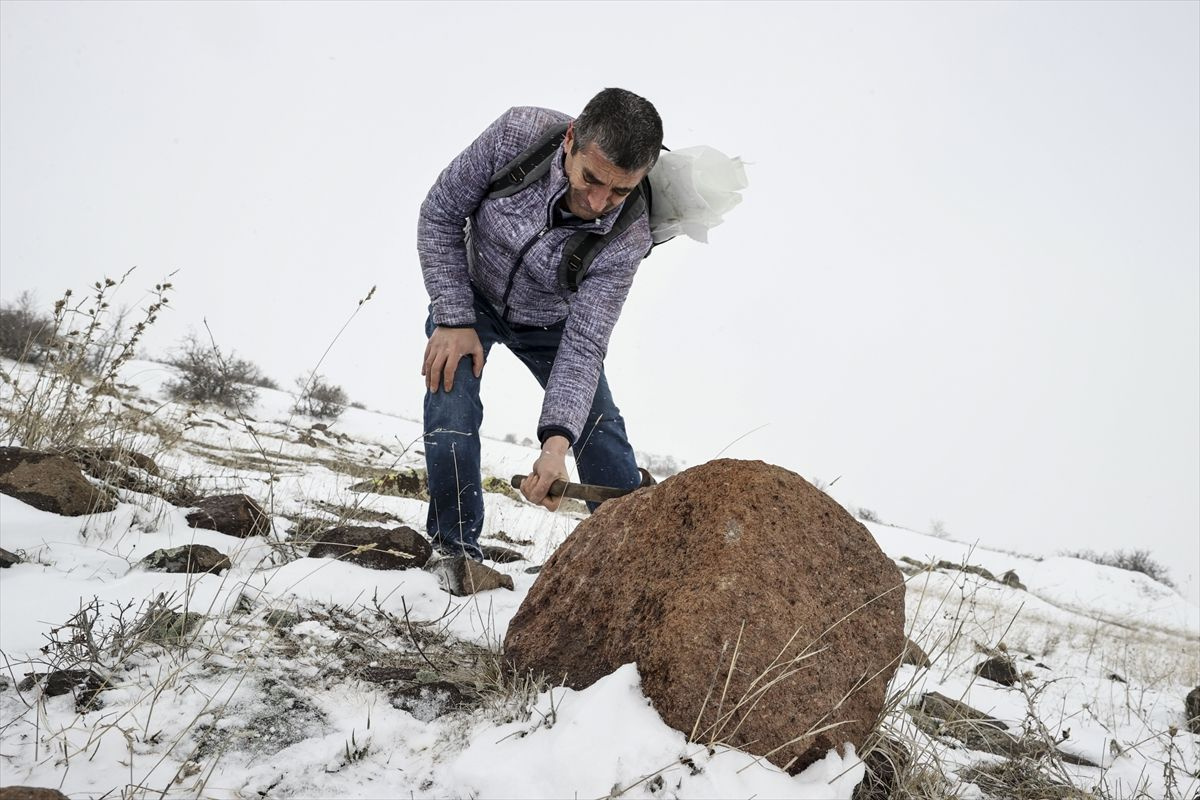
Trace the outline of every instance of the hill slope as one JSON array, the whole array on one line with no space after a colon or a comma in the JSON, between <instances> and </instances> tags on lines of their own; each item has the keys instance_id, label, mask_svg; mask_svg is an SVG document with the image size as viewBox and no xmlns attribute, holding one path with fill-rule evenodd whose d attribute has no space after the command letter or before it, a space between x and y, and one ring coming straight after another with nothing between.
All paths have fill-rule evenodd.
<instances>
[{"instance_id":1,"label":"hill slope","mask_svg":"<svg viewBox=\"0 0 1200 800\"><path fill-rule=\"evenodd\" d=\"M125 444L154 458L161 476L138 473L143 485L116 489L122 501L114 511L82 518L57 517L0 494L0 546L25 558L0 574L0 783L59 786L72 796L168 796L849 797L864 771L854 753L833 754L796 778L719 743L692 743L663 724L641 693L635 665L628 665L582 692L512 682L497 666L498 643L535 577L524 569L547 558L582 517L572 513L549 514L498 491L487 493L486 541L518 550L526 560L495 566L513 578L515 588L454 599L425 571L384 572L304 555L303 534L337 522L404 524L422 530L426 504L420 498L352 491L350 486L423 466L419 421L352 408L325 430L290 414L291 395L264 389L249 416L166 403L160 390L171 369L146 361L124 367L122 396L105 399L112 419L127 418ZM1182 697L1200 682L1200 613L1175 593L1142 575L1068 558L1034 559L867 523L882 548L909 576L907 599L910 635L933 659L930 668L902 667L893 684L894 704L882 730L905 744L911 759L894 796L1028 796L1191 797L1200 786L1200 737L1186 733ZM165 487L207 494L245 493L260 501L272 518L272 534L244 539L188 527L185 509L160 499ZM1006 725L1022 745L1006 755L981 752L982 741L914 710L929 692L960 700ZM232 570L202 577L148 571L138 563L153 551L185 544L208 544L230 557ZM526 471L536 453L519 445L489 440L485 447L485 474L503 477ZM1010 660L1025 677L1010 688L977 677L973 667L991 655ZM66 669L94 671L75 675L76 690L54 696L26 674ZM985 577L1014 570L1024 590ZM2 384L0 404L13 409L14 387ZM28 369L5 362L19 386Z\"/></svg>"}]
</instances>

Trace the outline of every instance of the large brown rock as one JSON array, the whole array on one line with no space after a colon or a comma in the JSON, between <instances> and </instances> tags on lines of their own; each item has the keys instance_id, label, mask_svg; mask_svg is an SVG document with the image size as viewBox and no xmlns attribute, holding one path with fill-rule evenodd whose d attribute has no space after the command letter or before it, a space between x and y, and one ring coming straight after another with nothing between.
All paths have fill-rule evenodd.
<instances>
[{"instance_id":1,"label":"large brown rock","mask_svg":"<svg viewBox=\"0 0 1200 800\"><path fill-rule=\"evenodd\" d=\"M15 447L0 447L0 491L41 510L67 516L78 516L93 513L112 511L116 506L116 498L92 485L73 462L63 456L37 452Z\"/></svg>"},{"instance_id":2,"label":"large brown rock","mask_svg":"<svg viewBox=\"0 0 1200 800\"><path fill-rule=\"evenodd\" d=\"M206 497L199 501L198 510L188 514L186 518L191 527L215 530L222 533L242 538L267 534L270 530L270 520L261 507L252 499L244 494Z\"/></svg>"},{"instance_id":3,"label":"large brown rock","mask_svg":"<svg viewBox=\"0 0 1200 800\"><path fill-rule=\"evenodd\" d=\"M1185 699L1185 711L1187 728L1191 733L1200 734L1200 685L1189 692Z\"/></svg>"},{"instance_id":4,"label":"large brown rock","mask_svg":"<svg viewBox=\"0 0 1200 800\"><path fill-rule=\"evenodd\" d=\"M628 662L637 662L644 692L666 722L700 742L722 742L763 756L790 771L797 771L848 740L860 748L883 707L886 688L905 648L903 582L895 564L882 553L867 530L838 504L792 472L760 462L720 460L687 470L657 485L603 504L593 516L583 521L548 561L508 629L504 652L518 668L528 668L580 689Z\"/></svg>"}]
</instances>

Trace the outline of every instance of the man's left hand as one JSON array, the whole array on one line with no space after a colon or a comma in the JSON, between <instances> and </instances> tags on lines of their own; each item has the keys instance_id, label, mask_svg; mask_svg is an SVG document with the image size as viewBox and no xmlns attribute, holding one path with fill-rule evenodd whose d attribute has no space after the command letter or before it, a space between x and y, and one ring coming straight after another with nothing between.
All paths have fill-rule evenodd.
<instances>
[{"instance_id":1,"label":"man's left hand","mask_svg":"<svg viewBox=\"0 0 1200 800\"><path fill-rule=\"evenodd\" d=\"M551 498L548 493L555 480L569 480L565 465L566 452L569 448L568 440L562 436L549 436L543 446L541 454L535 462L529 474L521 483L521 492L530 502L541 505L551 511L557 511L561 502L561 496Z\"/></svg>"}]
</instances>

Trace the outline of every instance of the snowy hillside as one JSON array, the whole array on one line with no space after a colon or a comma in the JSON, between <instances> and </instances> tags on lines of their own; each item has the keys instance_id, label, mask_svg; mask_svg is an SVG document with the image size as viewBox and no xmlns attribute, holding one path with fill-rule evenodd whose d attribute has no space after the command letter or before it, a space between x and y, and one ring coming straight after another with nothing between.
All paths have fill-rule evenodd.
<instances>
[{"instance_id":1,"label":"snowy hillside","mask_svg":"<svg viewBox=\"0 0 1200 800\"><path fill-rule=\"evenodd\" d=\"M187 512L152 494L121 488L115 511L64 518L0 494L0 546L23 560L0 572L0 785L54 786L72 797L731 797L850 798L865 769L853 752L833 753L796 777L718 742L692 742L664 724L641 692L636 665L627 665L583 691L535 686L504 675L496 658L507 627L537 575L525 570L546 560L583 516L574 512L551 514L497 491L487 492L485 541L518 551L525 560L493 565L513 579L514 587L454 598L425 570L382 571L305 555L300 532L344 522L424 527L426 504L417 497L350 490L374 477L423 467L421 424L415 420L352 407L325 429L291 413L292 395L268 389L243 414L167 402L162 390L172 368L139 360L123 366L121 397L105 399L109 414L129 417L132 449L152 457L165 483L204 494L248 493L271 514L272 532L245 539L188 527ZM930 667L902 666L892 684L893 704L883 729L906 747L910 759L895 797L1193 797L1200 788L1200 736L1187 732L1183 697L1200 682L1200 610L1144 575L1069 558L1029 558L868 522L880 546L907 575L908 634L932 659ZM1005 725L1024 749L1007 755L983 752L952 730L908 709L931 692L962 702ZM233 567L217 575L170 574L148 570L139 562L155 550L205 544L228 556ZM529 469L536 451L517 444L485 441L484 474L504 479ZM104 685L52 695L34 674L93 669ZM1010 688L975 675L976 664L997 655L1010 659L1024 675ZM6 361L0 366L22 386L31 379L30 368ZM14 408L14 384L0 382L0 406ZM979 574L1016 573L1008 583Z\"/></svg>"}]
</instances>

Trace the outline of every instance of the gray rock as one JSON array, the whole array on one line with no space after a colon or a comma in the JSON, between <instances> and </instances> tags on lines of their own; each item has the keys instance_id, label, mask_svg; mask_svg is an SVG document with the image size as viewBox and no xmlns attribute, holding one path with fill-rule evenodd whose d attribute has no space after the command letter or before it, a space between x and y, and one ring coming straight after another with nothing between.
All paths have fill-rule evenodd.
<instances>
[{"instance_id":1,"label":"gray rock","mask_svg":"<svg viewBox=\"0 0 1200 800\"><path fill-rule=\"evenodd\" d=\"M515 586L511 577L464 556L439 559L433 566L431 571L437 576L444 589L454 596L464 596L484 591L501 588L512 591Z\"/></svg>"},{"instance_id":2,"label":"gray rock","mask_svg":"<svg viewBox=\"0 0 1200 800\"><path fill-rule=\"evenodd\" d=\"M0 547L0 568L7 568L19 563L23 560L15 554Z\"/></svg>"},{"instance_id":3,"label":"gray rock","mask_svg":"<svg viewBox=\"0 0 1200 800\"><path fill-rule=\"evenodd\" d=\"M75 516L112 511L116 506L116 499L109 493L93 486L72 461L62 456L32 451L14 447L0 447L0 491L39 509L66 516Z\"/></svg>"},{"instance_id":4,"label":"gray rock","mask_svg":"<svg viewBox=\"0 0 1200 800\"><path fill-rule=\"evenodd\" d=\"M391 529L369 526L340 526L318 535L308 554L309 558L335 558L372 569L397 570L423 567L428 561L432 553L432 546L425 538L411 528L404 526Z\"/></svg>"},{"instance_id":5,"label":"gray rock","mask_svg":"<svg viewBox=\"0 0 1200 800\"><path fill-rule=\"evenodd\" d=\"M958 701L936 692L930 692L922 695L918 708L930 717L949 723L970 723L977 726L982 725L1001 730L1007 730L1006 724L979 711L962 702Z\"/></svg>"},{"instance_id":6,"label":"gray rock","mask_svg":"<svg viewBox=\"0 0 1200 800\"><path fill-rule=\"evenodd\" d=\"M214 548L204 545L184 545L179 547L156 550L144 558L141 563L151 570L172 573L217 573L232 568L229 558Z\"/></svg>"}]
</instances>

